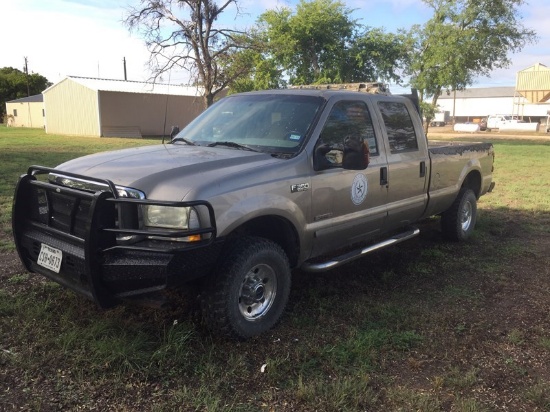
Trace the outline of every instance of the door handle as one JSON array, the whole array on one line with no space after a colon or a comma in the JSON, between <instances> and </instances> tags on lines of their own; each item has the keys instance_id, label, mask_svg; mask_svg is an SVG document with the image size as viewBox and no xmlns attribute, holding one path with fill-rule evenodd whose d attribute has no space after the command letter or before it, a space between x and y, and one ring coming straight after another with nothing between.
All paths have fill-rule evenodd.
<instances>
[{"instance_id":1,"label":"door handle","mask_svg":"<svg viewBox=\"0 0 550 412\"><path fill-rule=\"evenodd\" d=\"M380 184L381 186L386 185L388 185L388 168L386 167L381 167L380 170Z\"/></svg>"},{"instance_id":2,"label":"door handle","mask_svg":"<svg viewBox=\"0 0 550 412\"><path fill-rule=\"evenodd\" d=\"M421 161L420 164L420 177L425 177L426 175L426 165L425 161Z\"/></svg>"}]
</instances>

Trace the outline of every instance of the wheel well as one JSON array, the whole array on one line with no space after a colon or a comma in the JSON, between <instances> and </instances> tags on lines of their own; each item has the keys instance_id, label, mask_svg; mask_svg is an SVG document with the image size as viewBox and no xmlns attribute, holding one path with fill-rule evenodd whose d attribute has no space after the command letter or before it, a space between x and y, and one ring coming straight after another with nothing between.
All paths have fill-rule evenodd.
<instances>
[{"instance_id":1,"label":"wheel well","mask_svg":"<svg viewBox=\"0 0 550 412\"><path fill-rule=\"evenodd\" d=\"M462 187L463 188L468 188L474 191L476 198L479 198L481 187L481 174L477 171L471 171L466 177L463 182Z\"/></svg>"},{"instance_id":2,"label":"wheel well","mask_svg":"<svg viewBox=\"0 0 550 412\"><path fill-rule=\"evenodd\" d=\"M256 236L268 239L280 245L288 257L291 267L295 267L297 263L300 251L299 239L296 231L291 222L284 218L279 216L261 216L253 219L240 226L229 235L229 239L240 236Z\"/></svg>"}]
</instances>

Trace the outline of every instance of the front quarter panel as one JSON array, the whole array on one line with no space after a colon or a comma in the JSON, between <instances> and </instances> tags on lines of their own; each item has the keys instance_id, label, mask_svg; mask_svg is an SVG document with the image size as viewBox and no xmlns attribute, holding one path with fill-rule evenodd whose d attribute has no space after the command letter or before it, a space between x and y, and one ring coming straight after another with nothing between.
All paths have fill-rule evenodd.
<instances>
[{"instance_id":1,"label":"front quarter panel","mask_svg":"<svg viewBox=\"0 0 550 412\"><path fill-rule=\"evenodd\" d=\"M286 220L293 226L300 242L300 252L308 255L311 241L304 230L311 213L311 180L307 154L303 153L296 157L253 169L234 173L220 175L216 184L205 185L199 190L191 190L184 200L204 199L211 203L215 211L217 232L219 237L226 237L243 225L257 218L267 216L275 216Z\"/></svg>"}]
</instances>

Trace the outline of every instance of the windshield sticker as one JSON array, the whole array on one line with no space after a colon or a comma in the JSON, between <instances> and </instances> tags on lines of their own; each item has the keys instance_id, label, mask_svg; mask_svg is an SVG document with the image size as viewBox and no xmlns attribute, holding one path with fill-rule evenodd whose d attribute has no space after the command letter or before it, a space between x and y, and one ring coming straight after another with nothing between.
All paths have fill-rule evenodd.
<instances>
[{"instance_id":1,"label":"windshield sticker","mask_svg":"<svg viewBox=\"0 0 550 412\"><path fill-rule=\"evenodd\" d=\"M365 199L367 194L368 188L368 182L366 177L362 174L357 174L353 180L351 191L351 196L352 202L356 205L360 205Z\"/></svg>"},{"instance_id":2,"label":"windshield sticker","mask_svg":"<svg viewBox=\"0 0 550 412\"><path fill-rule=\"evenodd\" d=\"M299 141L301 139L301 135L297 134L290 134L289 139L295 141Z\"/></svg>"}]
</instances>

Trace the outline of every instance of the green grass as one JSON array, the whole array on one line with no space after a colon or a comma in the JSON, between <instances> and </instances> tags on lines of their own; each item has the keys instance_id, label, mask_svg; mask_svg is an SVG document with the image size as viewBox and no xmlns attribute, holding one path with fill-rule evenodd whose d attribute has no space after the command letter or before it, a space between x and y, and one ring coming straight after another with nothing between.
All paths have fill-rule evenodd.
<instances>
[{"instance_id":1,"label":"green grass","mask_svg":"<svg viewBox=\"0 0 550 412\"><path fill-rule=\"evenodd\" d=\"M549 174L550 166L550 145L528 144L521 144L517 142L500 142L495 145L496 149L495 167L497 171L495 179L499 196L487 197L486 207L514 209L535 213L550 211L550 198L547 194L550 190ZM502 185L505 190L500 190Z\"/></svg>"},{"instance_id":2,"label":"green grass","mask_svg":"<svg viewBox=\"0 0 550 412\"><path fill-rule=\"evenodd\" d=\"M130 139L48 135L41 129L15 128L8 128L0 125L0 165L2 173L0 175L0 231L5 236L0 236L0 250L9 250L13 248L10 242L4 239L11 236L10 222L13 193L19 176L24 173L30 165L38 165L53 167L68 160L88 154L99 152L143 145L160 143L158 139Z\"/></svg>"},{"instance_id":3,"label":"green grass","mask_svg":"<svg viewBox=\"0 0 550 412\"><path fill-rule=\"evenodd\" d=\"M472 240L461 245L442 241L435 218L423 223L421 237L374 254L338 270L316 275L295 272L289 306L279 326L264 335L245 342L227 342L210 336L202 326L197 305L190 299L176 301L174 307L160 311L126 304L105 312L54 283L23 273L0 277L0 379L8 390L0 389L0 403L9 409L42 410L263 411L387 411L499 411L512 398L511 410L549 410L550 396L545 365L550 361L550 320L547 313L550 285L544 272L549 257L535 245L548 239L550 218L550 144L546 141L496 141L495 192L480 199L478 228ZM87 153L159 142L154 140L106 139L46 135L40 130L0 128L0 230L0 251L12 251L10 220L12 194L19 175L31 164L51 166ZM511 292L530 294L524 298L506 299ZM534 317L515 319L520 312Z\"/></svg>"}]
</instances>

